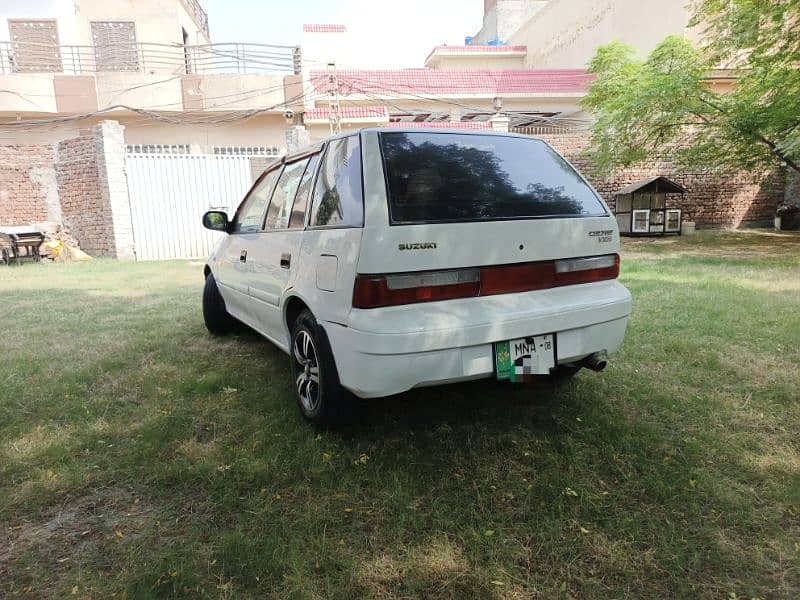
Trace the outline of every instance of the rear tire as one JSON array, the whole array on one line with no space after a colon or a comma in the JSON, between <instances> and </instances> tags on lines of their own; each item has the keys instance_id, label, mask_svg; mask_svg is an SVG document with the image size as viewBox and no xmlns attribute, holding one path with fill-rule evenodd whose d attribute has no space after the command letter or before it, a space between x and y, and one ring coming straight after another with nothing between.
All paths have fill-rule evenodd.
<instances>
[{"instance_id":1,"label":"rear tire","mask_svg":"<svg viewBox=\"0 0 800 600\"><path fill-rule=\"evenodd\" d=\"M341 386L332 351L325 331L317 322L310 310L304 310L298 317L292 327L290 354L291 371L296 400L303 416L312 423L321 427L345 424L351 420L353 415L354 399L351 393Z\"/></svg>"},{"instance_id":2,"label":"rear tire","mask_svg":"<svg viewBox=\"0 0 800 600\"><path fill-rule=\"evenodd\" d=\"M219 291L213 275L209 273L205 281L203 296L203 315L205 324L209 332L214 335L223 335L230 332L235 324L235 320L231 317L227 311L222 297Z\"/></svg>"}]
</instances>

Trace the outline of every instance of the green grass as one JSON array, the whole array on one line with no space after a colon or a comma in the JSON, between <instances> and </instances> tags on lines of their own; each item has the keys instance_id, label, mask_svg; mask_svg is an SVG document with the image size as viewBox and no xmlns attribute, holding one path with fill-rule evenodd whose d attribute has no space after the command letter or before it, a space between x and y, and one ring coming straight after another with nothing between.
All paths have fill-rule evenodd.
<instances>
[{"instance_id":1,"label":"green grass","mask_svg":"<svg viewBox=\"0 0 800 600\"><path fill-rule=\"evenodd\" d=\"M800 596L800 242L799 236L738 233L625 243L622 279L635 296L635 309L623 349L604 374L584 373L562 388L514 386L490 381L421 390L368 405L359 423L341 432L318 432L303 422L292 400L288 358L251 333L217 340L206 335L200 312L201 263L27 264L0 270L0 597L76 597L475 598L791 598Z\"/></svg>"}]
</instances>

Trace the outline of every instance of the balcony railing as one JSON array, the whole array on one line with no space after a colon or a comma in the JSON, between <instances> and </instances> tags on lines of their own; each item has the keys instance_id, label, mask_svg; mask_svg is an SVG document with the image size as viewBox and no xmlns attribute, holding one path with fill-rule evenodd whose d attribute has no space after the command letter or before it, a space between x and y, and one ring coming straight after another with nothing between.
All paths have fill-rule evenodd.
<instances>
[{"instance_id":1,"label":"balcony railing","mask_svg":"<svg viewBox=\"0 0 800 600\"><path fill-rule=\"evenodd\" d=\"M201 27L207 36L209 35L209 31L208 18L207 14L203 9L198 0L184 0L184 4L189 12L192 16L197 24Z\"/></svg>"},{"instance_id":2,"label":"balcony railing","mask_svg":"<svg viewBox=\"0 0 800 600\"><path fill-rule=\"evenodd\" d=\"M14 42L0 42L0 73L46 73L83 74L106 72L127 72L181 74L247 73L301 73L301 56L299 47L258 44L228 43L187 46L176 44L130 43L88 46L72 45L59 46L46 44Z\"/></svg>"}]
</instances>

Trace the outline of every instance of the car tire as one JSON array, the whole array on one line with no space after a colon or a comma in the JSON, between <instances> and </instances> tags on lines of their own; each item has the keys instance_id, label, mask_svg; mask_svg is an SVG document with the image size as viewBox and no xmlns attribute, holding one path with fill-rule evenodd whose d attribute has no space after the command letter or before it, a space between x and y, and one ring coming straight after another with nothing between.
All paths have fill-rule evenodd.
<instances>
[{"instance_id":1,"label":"car tire","mask_svg":"<svg viewBox=\"0 0 800 600\"><path fill-rule=\"evenodd\" d=\"M203 315L205 324L209 332L214 335L223 335L230 332L235 324L235 320L229 314L226 309L224 301L219 291L213 274L209 274L206 278L203 293Z\"/></svg>"},{"instance_id":2,"label":"car tire","mask_svg":"<svg viewBox=\"0 0 800 600\"><path fill-rule=\"evenodd\" d=\"M578 364L562 364L557 366L551 370L551 379L556 383L569 381L571 379L581 371L583 367Z\"/></svg>"},{"instance_id":3,"label":"car tire","mask_svg":"<svg viewBox=\"0 0 800 600\"><path fill-rule=\"evenodd\" d=\"M325 332L309 310L303 310L294 323L291 334L290 357L292 380L296 400L303 416L315 425L323 427L345 424L351 420L353 415L354 401L353 395L341 385L329 341Z\"/></svg>"}]
</instances>

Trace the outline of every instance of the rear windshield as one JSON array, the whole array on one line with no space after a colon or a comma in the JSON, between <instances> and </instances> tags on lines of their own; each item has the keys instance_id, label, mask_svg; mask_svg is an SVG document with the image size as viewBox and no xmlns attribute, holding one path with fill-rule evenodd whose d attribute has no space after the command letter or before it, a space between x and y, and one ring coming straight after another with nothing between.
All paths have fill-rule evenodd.
<instances>
[{"instance_id":1,"label":"rear windshield","mask_svg":"<svg viewBox=\"0 0 800 600\"><path fill-rule=\"evenodd\" d=\"M607 214L601 202L573 168L546 144L539 140L513 137L429 132L388 132L380 135L387 181L391 222L395 224L502 220L546 217L599 216Z\"/></svg>"}]
</instances>

